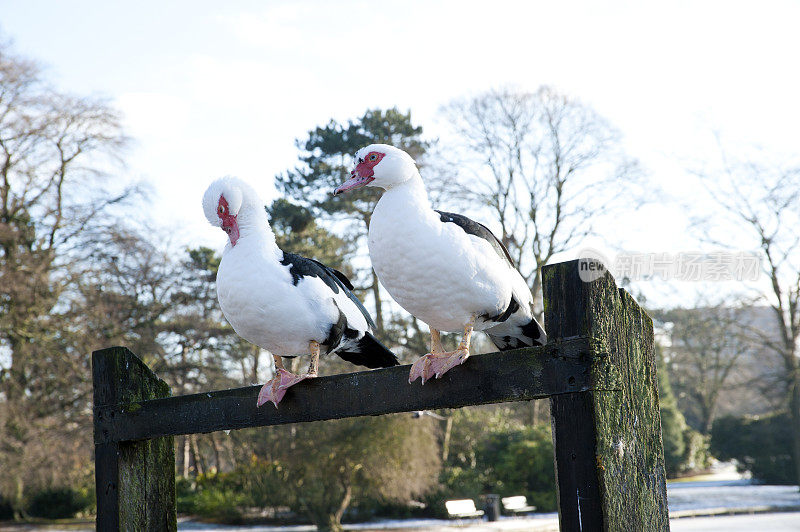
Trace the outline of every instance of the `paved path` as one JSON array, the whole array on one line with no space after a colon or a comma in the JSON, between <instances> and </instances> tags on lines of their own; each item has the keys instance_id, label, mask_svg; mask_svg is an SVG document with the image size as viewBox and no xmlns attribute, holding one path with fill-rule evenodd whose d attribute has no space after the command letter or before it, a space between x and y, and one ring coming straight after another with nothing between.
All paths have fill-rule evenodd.
<instances>
[{"instance_id":1,"label":"paved path","mask_svg":"<svg viewBox=\"0 0 800 532\"><path fill-rule=\"evenodd\" d=\"M800 512L792 513L774 513L746 515L688 518L677 519L671 520L671 531L675 532L690 531L744 531L795 532L800 531Z\"/></svg>"},{"instance_id":2,"label":"paved path","mask_svg":"<svg viewBox=\"0 0 800 532\"><path fill-rule=\"evenodd\" d=\"M364 525L358 526L347 526L345 530L372 531L381 531L392 530L396 532L451 532L467 530L472 532L519 531L542 532L553 532L558 531L557 517L534 519L505 519L494 523L482 522L465 522L460 525L455 523L436 520L429 520L385 522L378 527ZM800 531L800 511L791 513L771 513L748 515L721 516L671 519L670 526L672 532L709 531L748 531L795 532ZM178 530L203 530L207 532L289 532L314 531L313 527L257 528L218 527L196 528L183 526Z\"/></svg>"},{"instance_id":3,"label":"paved path","mask_svg":"<svg viewBox=\"0 0 800 532\"><path fill-rule=\"evenodd\" d=\"M800 512L792 513L772 513L749 515L685 518L671 520L671 531L676 532L713 531L748 531L795 532L800 531ZM467 530L471 532L486 531L514 531L549 532L558 530L557 518L543 518L541 519L510 519L492 523L455 524L436 520L427 520L396 522L386 522L380 527L362 525L358 527L345 527L349 530L374 531L392 530L404 532L409 531L451 532ZM313 527L241 527L208 525L197 523L182 523L178 530L202 530L206 532L298 532L313 531ZM93 530L93 527L61 528L57 527L7 526L0 525L2 531L22 531L45 530L49 532L75 532L79 530Z\"/></svg>"},{"instance_id":4,"label":"paved path","mask_svg":"<svg viewBox=\"0 0 800 532\"><path fill-rule=\"evenodd\" d=\"M796 486L752 485L745 480L740 481L684 482L668 483L668 498L670 512L676 512L718 508L747 508L768 506L773 507L800 507L800 492Z\"/></svg>"}]
</instances>

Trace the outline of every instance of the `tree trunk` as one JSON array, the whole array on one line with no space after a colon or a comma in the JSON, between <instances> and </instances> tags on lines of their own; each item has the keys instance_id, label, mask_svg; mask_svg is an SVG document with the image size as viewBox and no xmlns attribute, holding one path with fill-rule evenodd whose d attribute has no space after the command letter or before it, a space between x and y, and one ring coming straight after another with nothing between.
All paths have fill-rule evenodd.
<instances>
[{"instance_id":1,"label":"tree trunk","mask_svg":"<svg viewBox=\"0 0 800 532\"><path fill-rule=\"evenodd\" d=\"M530 426L534 426L538 423L539 419L539 413L541 402L537 400L530 401L531 415Z\"/></svg>"},{"instance_id":2,"label":"tree trunk","mask_svg":"<svg viewBox=\"0 0 800 532\"><path fill-rule=\"evenodd\" d=\"M373 268L371 271L372 281L372 291L375 302L375 322L377 327L377 331L382 332L384 329L384 324L382 310L382 306L380 294L380 288L378 278L376 273Z\"/></svg>"},{"instance_id":3,"label":"tree trunk","mask_svg":"<svg viewBox=\"0 0 800 532\"><path fill-rule=\"evenodd\" d=\"M447 417L444 435L443 439L442 462L446 462L449 454L449 447L452 429L453 420L452 415Z\"/></svg>"},{"instance_id":4,"label":"tree trunk","mask_svg":"<svg viewBox=\"0 0 800 532\"><path fill-rule=\"evenodd\" d=\"M344 495L339 507L335 513L332 517L335 521L336 526L338 526L338 530L342 530L341 524L341 520L345 511L349 505L351 501L352 493L352 489L349 483L346 487Z\"/></svg>"},{"instance_id":5,"label":"tree trunk","mask_svg":"<svg viewBox=\"0 0 800 532\"><path fill-rule=\"evenodd\" d=\"M214 466L219 473L222 469L221 464L219 447L216 440L214 433L213 432L209 434L209 438L211 443L214 459Z\"/></svg>"},{"instance_id":6,"label":"tree trunk","mask_svg":"<svg viewBox=\"0 0 800 532\"><path fill-rule=\"evenodd\" d=\"M189 436L185 435L183 438L183 447L182 460L183 464L182 473L183 478L189 478L190 458L190 451Z\"/></svg>"},{"instance_id":7,"label":"tree trunk","mask_svg":"<svg viewBox=\"0 0 800 532\"><path fill-rule=\"evenodd\" d=\"M27 516L24 506L24 484L18 470L16 471L14 499L11 502L13 516L14 521L20 521L28 517Z\"/></svg>"},{"instance_id":8,"label":"tree trunk","mask_svg":"<svg viewBox=\"0 0 800 532\"><path fill-rule=\"evenodd\" d=\"M313 522L317 527L318 531L323 532L339 532L343 531L341 520L345 511L351 502L352 494L352 487L348 484L345 488L343 495L338 508L334 509L331 507L336 503L333 501L323 501L315 500L314 503L323 503L318 505L314 504L309 504L309 501L301 501L301 504L307 512Z\"/></svg>"},{"instance_id":9,"label":"tree trunk","mask_svg":"<svg viewBox=\"0 0 800 532\"><path fill-rule=\"evenodd\" d=\"M188 437L190 445L190 451L193 463L195 468L195 475L202 475L204 472L204 468L201 459L197 444L196 435L189 435Z\"/></svg>"},{"instance_id":10,"label":"tree trunk","mask_svg":"<svg viewBox=\"0 0 800 532\"><path fill-rule=\"evenodd\" d=\"M542 297L542 289L541 266L537 264L536 270L534 274L534 279L532 284L531 291L533 298L533 304L534 316L540 324L544 324L544 313Z\"/></svg>"},{"instance_id":11,"label":"tree trunk","mask_svg":"<svg viewBox=\"0 0 800 532\"><path fill-rule=\"evenodd\" d=\"M317 530L321 532L341 532L344 530L342 526L340 521L336 518L335 514L328 514L325 520L321 522L316 522Z\"/></svg>"},{"instance_id":12,"label":"tree trunk","mask_svg":"<svg viewBox=\"0 0 800 532\"><path fill-rule=\"evenodd\" d=\"M254 344L253 349L253 358L252 371L251 378L253 383L259 383L258 374L258 369L260 357L260 348Z\"/></svg>"},{"instance_id":13,"label":"tree trunk","mask_svg":"<svg viewBox=\"0 0 800 532\"><path fill-rule=\"evenodd\" d=\"M314 516L313 520L319 532L341 532L344 530L340 520L335 513L327 513Z\"/></svg>"},{"instance_id":14,"label":"tree trunk","mask_svg":"<svg viewBox=\"0 0 800 532\"><path fill-rule=\"evenodd\" d=\"M705 436L710 436L713 425L714 420L716 413L716 398L708 400L708 404L702 404L701 407L703 420L702 421L702 434Z\"/></svg>"}]
</instances>

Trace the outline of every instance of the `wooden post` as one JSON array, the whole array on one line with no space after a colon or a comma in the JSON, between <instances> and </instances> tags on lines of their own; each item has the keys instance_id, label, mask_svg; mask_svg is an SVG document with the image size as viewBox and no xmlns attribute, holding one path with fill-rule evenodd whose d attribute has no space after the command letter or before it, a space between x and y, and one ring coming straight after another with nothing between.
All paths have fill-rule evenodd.
<instances>
[{"instance_id":1,"label":"wooden post","mask_svg":"<svg viewBox=\"0 0 800 532\"><path fill-rule=\"evenodd\" d=\"M617 288L611 275L607 272L588 282L581 280L579 267L587 268L585 260L548 265L543 270L545 325L549 340L555 344L575 336L597 339L606 347L608 363L614 366L621 379L620 391L597 390L551 396L551 408L561 531L627 530L669 530L663 448L661 433L652 321L627 292Z\"/></svg>"},{"instance_id":2,"label":"wooden post","mask_svg":"<svg viewBox=\"0 0 800 532\"><path fill-rule=\"evenodd\" d=\"M95 455L97 506L97 518L96 527L98 531L134 530L173 531L177 529L175 490L175 466L173 436L168 436L129 442L106 441L108 426L114 422L104 418L115 414L102 407L126 403L132 409L137 401L161 398L171 396L168 384L158 378L135 356L125 348L115 347L94 352L92 357L94 389L95 442Z\"/></svg>"}]
</instances>

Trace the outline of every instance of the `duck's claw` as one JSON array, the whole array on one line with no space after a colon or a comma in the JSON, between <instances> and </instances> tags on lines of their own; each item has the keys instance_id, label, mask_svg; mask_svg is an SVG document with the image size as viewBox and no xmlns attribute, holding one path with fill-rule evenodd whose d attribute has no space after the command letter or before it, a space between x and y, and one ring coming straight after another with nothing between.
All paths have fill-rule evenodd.
<instances>
[{"instance_id":1,"label":"duck's claw","mask_svg":"<svg viewBox=\"0 0 800 532\"><path fill-rule=\"evenodd\" d=\"M289 372L282 368L279 368L275 377L264 384L259 393L257 401L257 407L259 407L267 402L272 402L276 408L285 395L288 388L299 382L313 376L311 375L297 375Z\"/></svg>"},{"instance_id":2,"label":"duck's claw","mask_svg":"<svg viewBox=\"0 0 800 532\"><path fill-rule=\"evenodd\" d=\"M469 355L468 350L463 348L450 352L443 353L440 355L431 359L428 369L430 374L435 375L436 378L440 378L441 376L452 368L463 363Z\"/></svg>"},{"instance_id":3,"label":"duck's claw","mask_svg":"<svg viewBox=\"0 0 800 532\"><path fill-rule=\"evenodd\" d=\"M409 384L421 376L422 384L434 377L439 378L450 369L464 362L469 355L467 348L460 348L454 351L438 353L429 353L423 356L413 364L409 376Z\"/></svg>"},{"instance_id":4,"label":"duck's claw","mask_svg":"<svg viewBox=\"0 0 800 532\"><path fill-rule=\"evenodd\" d=\"M430 365L430 357L434 356L433 354L429 353L419 358L412 366L410 371L408 383L412 383L416 379L421 377L422 385L433 375L427 371Z\"/></svg>"}]
</instances>

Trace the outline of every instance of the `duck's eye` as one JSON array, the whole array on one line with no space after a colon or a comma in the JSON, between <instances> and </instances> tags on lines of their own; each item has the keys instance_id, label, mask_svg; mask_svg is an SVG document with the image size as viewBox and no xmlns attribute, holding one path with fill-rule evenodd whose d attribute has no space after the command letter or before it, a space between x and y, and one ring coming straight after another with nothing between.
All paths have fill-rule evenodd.
<instances>
[{"instance_id":1,"label":"duck's eye","mask_svg":"<svg viewBox=\"0 0 800 532\"><path fill-rule=\"evenodd\" d=\"M223 205L220 204L218 207L218 214L221 215L225 215L227 211L227 208Z\"/></svg>"},{"instance_id":2,"label":"duck's eye","mask_svg":"<svg viewBox=\"0 0 800 532\"><path fill-rule=\"evenodd\" d=\"M369 159L370 161L374 161L377 160L377 154L373 153L369 155Z\"/></svg>"}]
</instances>

